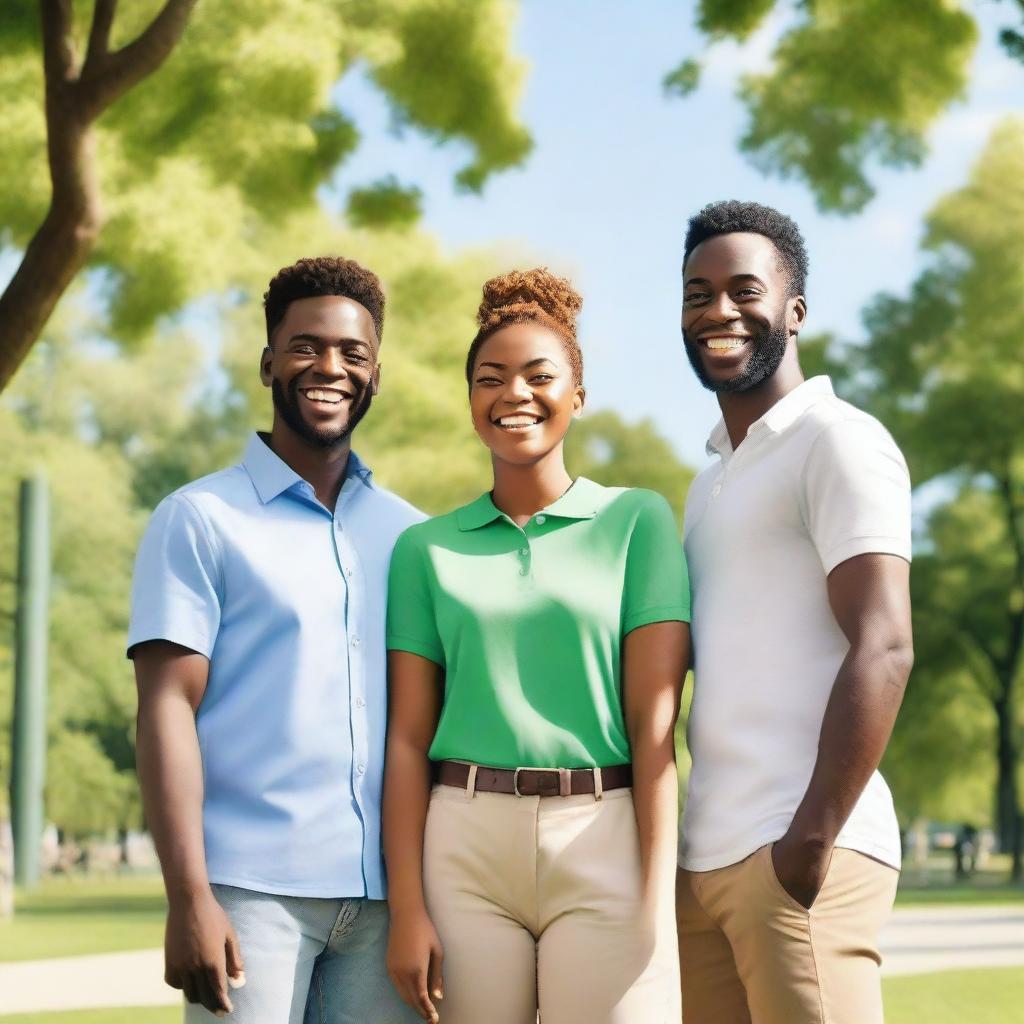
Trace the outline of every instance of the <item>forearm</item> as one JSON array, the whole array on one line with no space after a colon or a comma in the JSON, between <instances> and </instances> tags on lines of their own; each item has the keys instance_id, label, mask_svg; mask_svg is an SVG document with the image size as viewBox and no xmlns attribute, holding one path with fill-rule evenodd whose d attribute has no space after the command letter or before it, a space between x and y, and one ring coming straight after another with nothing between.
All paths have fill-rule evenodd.
<instances>
[{"instance_id":1,"label":"forearm","mask_svg":"<svg viewBox=\"0 0 1024 1024\"><path fill-rule=\"evenodd\" d=\"M671 884L675 871L677 842L678 794L678 780L672 736L670 732L667 739L648 737L637 740L633 749L633 798L638 830L641 860L645 890L656 891L666 884Z\"/></svg>"},{"instance_id":2,"label":"forearm","mask_svg":"<svg viewBox=\"0 0 1024 1024\"><path fill-rule=\"evenodd\" d=\"M834 843L885 752L903 696L912 661L910 648L900 643L880 648L852 645L837 675L823 719L815 765L807 790L794 816L790 831L808 842L828 848Z\"/></svg>"},{"instance_id":3,"label":"forearm","mask_svg":"<svg viewBox=\"0 0 1024 1024\"><path fill-rule=\"evenodd\" d=\"M424 832L431 784L431 766L426 751L400 737L388 737L383 804L383 846L388 878L388 900L392 913L425 910L422 876Z\"/></svg>"},{"instance_id":4,"label":"forearm","mask_svg":"<svg viewBox=\"0 0 1024 1024\"><path fill-rule=\"evenodd\" d=\"M157 851L169 900L173 901L208 889L208 882L202 824L203 785L202 764L193 710L186 698L178 694L161 693L140 704L137 725L136 760L146 820Z\"/></svg>"}]
</instances>

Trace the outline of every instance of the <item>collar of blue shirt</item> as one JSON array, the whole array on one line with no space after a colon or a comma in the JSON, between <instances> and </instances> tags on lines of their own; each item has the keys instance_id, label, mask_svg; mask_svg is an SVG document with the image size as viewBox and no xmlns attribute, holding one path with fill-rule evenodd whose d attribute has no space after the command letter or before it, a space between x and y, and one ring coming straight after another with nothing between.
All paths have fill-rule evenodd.
<instances>
[{"instance_id":1,"label":"collar of blue shirt","mask_svg":"<svg viewBox=\"0 0 1024 1024\"><path fill-rule=\"evenodd\" d=\"M269 436L255 431L247 443L242 463L250 477L262 503L266 504L291 488L302 485L305 481L272 450L269 444ZM346 479L356 477L368 487L373 487L372 472L353 450L350 454L346 472Z\"/></svg>"}]
</instances>

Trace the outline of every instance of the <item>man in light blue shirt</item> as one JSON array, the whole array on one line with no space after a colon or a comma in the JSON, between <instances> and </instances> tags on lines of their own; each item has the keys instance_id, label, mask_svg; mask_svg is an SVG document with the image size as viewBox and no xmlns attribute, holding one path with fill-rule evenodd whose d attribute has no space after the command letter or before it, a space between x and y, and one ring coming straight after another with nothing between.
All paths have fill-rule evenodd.
<instances>
[{"instance_id":1,"label":"man in light blue shirt","mask_svg":"<svg viewBox=\"0 0 1024 1024\"><path fill-rule=\"evenodd\" d=\"M380 809L386 711L384 627L388 562L397 535L424 517L402 499L374 485L371 472L351 450L351 435L378 390L384 300L377 277L351 260L325 258L302 261L277 273L264 298L268 336L259 371L273 398L273 431L251 436L242 463L184 486L157 506L138 552L127 650L134 660L139 693L138 766L147 819L161 860L169 906L166 940L166 981L185 993L189 1023L227 1014L245 1024L351 1021L404 1022L419 1019L400 1000L385 972L387 917L380 843Z\"/></svg>"}]
</instances>

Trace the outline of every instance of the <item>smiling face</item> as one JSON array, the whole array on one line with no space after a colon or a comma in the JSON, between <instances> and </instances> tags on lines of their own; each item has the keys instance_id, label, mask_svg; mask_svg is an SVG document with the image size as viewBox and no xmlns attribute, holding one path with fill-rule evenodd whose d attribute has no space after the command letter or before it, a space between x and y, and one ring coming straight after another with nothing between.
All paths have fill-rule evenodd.
<instances>
[{"instance_id":1,"label":"smiling face","mask_svg":"<svg viewBox=\"0 0 1024 1024\"><path fill-rule=\"evenodd\" d=\"M758 387L775 374L807 315L803 297L790 295L790 278L772 241L757 233L735 232L711 237L695 247L684 268L683 335L689 360L703 386L717 393L743 392Z\"/></svg>"},{"instance_id":2,"label":"smiling face","mask_svg":"<svg viewBox=\"0 0 1024 1024\"><path fill-rule=\"evenodd\" d=\"M265 386L271 387L275 409L275 427L280 423L306 445L321 449L335 448L346 440L366 412L379 383L379 343L371 314L359 303L344 296L316 296L292 301L261 359L261 378Z\"/></svg>"},{"instance_id":3,"label":"smiling face","mask_svg":"<svg viewBox=\"0 0 1024 1024\"><path fill-rule=\"evenodd\" d=\"M577 383L562 339L549 328L533 322L521 322L499 329L480 346L471 377L470 400L474 428L495 459L519 465L527 465L538 461L560 447L572 421L583 409L585 390Z\"/></svg>"}]
</instances>

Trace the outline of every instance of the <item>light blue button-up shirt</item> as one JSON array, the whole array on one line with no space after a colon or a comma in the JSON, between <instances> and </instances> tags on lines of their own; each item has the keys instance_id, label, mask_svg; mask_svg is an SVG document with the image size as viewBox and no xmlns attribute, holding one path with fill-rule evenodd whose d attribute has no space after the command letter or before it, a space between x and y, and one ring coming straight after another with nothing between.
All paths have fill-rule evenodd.
<instances>
[{"instance_id":1,"label":"light blue button-up shirt","mask_svg":"<svg viewBox=\"0 0 1024 1024\"><path fill-rule=\"evenodd\" d=\"M425 517L400 498L372 483L370 470L353 454L333 513L318 501L311 487L254 434L241 464L188 484L165 499L154 512L137 554L128 647L148 640L163 639L198 652L210 660L208 684L196 718L205 782L203 818L207 865L210 881L281 895L385 898L380 835L380 812L386 716L385 622L387 574L392 547L401 531Z\"/></svg>"}]
</instances>

